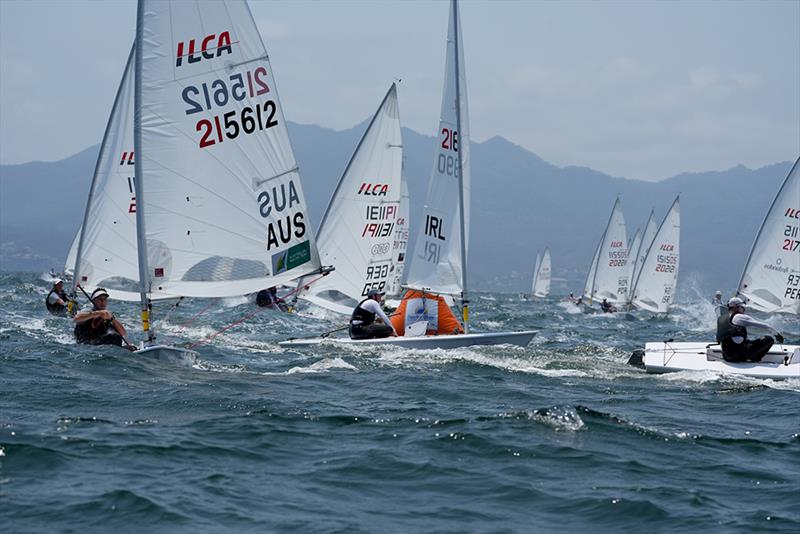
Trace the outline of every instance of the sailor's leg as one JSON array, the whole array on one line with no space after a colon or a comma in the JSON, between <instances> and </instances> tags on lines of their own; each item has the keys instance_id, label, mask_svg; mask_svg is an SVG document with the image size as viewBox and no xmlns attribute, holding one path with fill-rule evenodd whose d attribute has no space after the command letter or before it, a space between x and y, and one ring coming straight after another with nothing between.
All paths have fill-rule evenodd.
<instances>
[{"instance_id":1,"label":"sailor's leg","mask_svg":"<svg viewBox=\"0 0 800 534\"><path fill-rule=\"evenodd\" d=\"M762 360L765 355L769 352L774 343L774 339L770 336L765 336L749 343L750 346L748 352L748 361L758 362Z\"/></svg>"}]
</instances>

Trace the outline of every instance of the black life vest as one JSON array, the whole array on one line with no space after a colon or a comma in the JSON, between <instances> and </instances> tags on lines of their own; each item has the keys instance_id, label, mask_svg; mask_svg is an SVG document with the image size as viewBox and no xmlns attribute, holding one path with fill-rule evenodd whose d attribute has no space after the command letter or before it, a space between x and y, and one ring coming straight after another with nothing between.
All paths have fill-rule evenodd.
<instances>
[{"instance_id":1,"label":"black life vest","mask_svg":"<svg viewBox=\"0 0 800 534\"><path fill-rule=\"evenodd\" d=\"M269 290L265 289L258 292L256 298L256 304L260 307L273 307L275 303L274 297Z\"/></svg>"},{"instance_id":2,"label":"black life vest","mask_svg":"<svg viewBox=\"0 0 800 534\"><path fill-rule=\"evenodd\" d=\"M62 301L66 302L68 298L65 292L58 293L54 288L48 294L45 299L45 304L48 311L53 314L62 314L66 312L67 306L56 303L51 303L50 300L51 295L56 294Z\"/></svg>"},{"instance_id":3,"label":"black life vest","mask_svg":"<svg viewBox=\"0 0 800 534\"><path fill-rule=\"evenodd\" d=\"M76 324L74 330L74 334L78 343L94 344L102 337L108 333L111 322L107 320L95 318Z\"/></svg>"},{"instance_id":4,"label":"black life vest","mask_svg":"<svg viewBox=\"0 0 800 534\"><path fill-rule=\"evenodd\" d=\"M367 298L358 303L351 316L350 323L351 325L359 327L363 327L374 323L376 318L376 314L362 308L361 305L365 302L371 299ZM355 321L360 321L360 324L354 324Z\"/></svg>"},{"instance_id":5,"label":"black life vest","mask_svg":"<svg viewBox=\"0 0 800 534\"><path fill-rule=\"evenodd\" d=\"M747 338L747 331L745 327L739 326L732 323L733 314L729 312L718 317L717 326L716 341L722 345L726 345L730 343L733 343L732 338L737 336L742 337L745 341Z\"/></svg>"}]
</instances>

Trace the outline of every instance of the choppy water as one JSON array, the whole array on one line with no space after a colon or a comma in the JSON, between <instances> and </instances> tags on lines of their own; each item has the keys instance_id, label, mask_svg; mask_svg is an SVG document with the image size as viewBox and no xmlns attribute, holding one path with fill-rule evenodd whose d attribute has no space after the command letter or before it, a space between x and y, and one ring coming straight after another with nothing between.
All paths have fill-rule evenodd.
<instances>
[{"instance_id":1,"label":"choppy water","mask_svg":"<svg viewBox=\"0 0 800 534\"><path fill-rule=\"evenodd\" d=\"M4 532L94 531L533 532L641 532L645 527L655 532L798 532L800 528L800 381L778 382L695 373L649 375L626 364L629 353L649 339L710 339L714 318L710 304L685 302L667 317L571 314L557 302L521 302L513 295L481 295L473 300L474 330L537 329L539 333L529 348L487 347L441 351L420 351L392 348L281 350L276 341L336 328L341 320L263 312L201 347L201 363L191 368L138 359L118 348L75 346L68 320L47 316L42 303L48 286L34 274L1 274L0 283L0 520ZM184 302L160 328L182 342L195 342L253 310L243 299ZM136 336L136 305L112 303L112 308ZM207 311L186 328L180 326L206 307Z\"/></svg>"}]
</instances>

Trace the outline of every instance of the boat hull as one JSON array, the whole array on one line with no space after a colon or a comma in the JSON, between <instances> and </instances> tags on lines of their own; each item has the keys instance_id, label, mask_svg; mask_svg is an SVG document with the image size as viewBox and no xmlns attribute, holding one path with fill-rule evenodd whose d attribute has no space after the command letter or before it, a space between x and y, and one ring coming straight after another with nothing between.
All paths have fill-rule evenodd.
<instances>
[{"instance_id":1,"label":"boat hull","mask_svg":"<svg viewBox=\"0 0 800 534\"><path fill-rule=\"evenodd\" d=\"M355 340L344 338L320 338L292 339L279 343L279 346L286 348L295 348L315 346L325 343L340 345L389 345L417 349L446 349L482 345L493 345L508 344L526 347L535 335L536 331L523 331L521 332L478 333L455 335L421 336L417 337L393 337L377 339Z\"/></svg>"},{"instance_id":2,"label":"boat hull","mask_svg":"<svg viewBox=\"0 0 800 534\"><path fill-rule=\"evenodd\" d=\"M196 363L199 355L196 351L164 345L153 345L138 349L134 353L136 356L145 357L183 366L190 367Z\"/></svg>"},{"instance_id":3,"label":"boat hull","mask_svg":"<svg viewBox=\"0 0 800 534\"><path fill-rule=\"evenodd\" d=\"M760 378L777 379L800 378L800 345L775 345L760 362L746 362L736 363L724 361L719 345L714 343L686 342L646 342L642 363L648 373L662 373L684 371L710 371L722 374L732 374Z\"/></svg>"}]
</instances>

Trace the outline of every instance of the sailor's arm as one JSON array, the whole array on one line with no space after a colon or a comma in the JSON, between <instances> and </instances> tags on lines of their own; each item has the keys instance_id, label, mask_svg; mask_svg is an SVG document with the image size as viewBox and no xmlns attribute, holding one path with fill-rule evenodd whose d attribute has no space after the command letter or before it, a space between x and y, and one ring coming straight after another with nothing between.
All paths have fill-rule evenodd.
<instances>
[{"instance_id":1,"label":"sailor's arm","mask_svg":"<svg viewBox=\"0 0 800 534\"><path fill-rule=\"evenodd\" d=\"M107 310L99 310L95 311L82 311L77 314L73 317L73 321L78 324L81 324L90 320L97 318L101 318L107 320L113 320L113 315Z\"/></svg>"},{"instance_id":2,"label":"sailor's arm","mask_svg":"<svg viewBox=\"0 0 800 534\"><path fill-rule=\"evenodd\" d=\"M778 330L766 323L755 319L745 314L737 314L732 318L731 323L737 326L741 326L747 328L758 328L766 330L773 334L779 334Z\"/></svg>"},{"instance_id":3,"label":"sailor's arm","mask_svg":"<svg viewBox=\"0 0 800 534\"><path fill-rule=\"evenodd\" d=\"M365 308L368 311L375 313L382 321L385 324L392 328L395 335L397 334L392 323L386 315L379 304L374 301L367 301L366 305L369 306L369 309Z\"/></svg>"}]
</instances>

